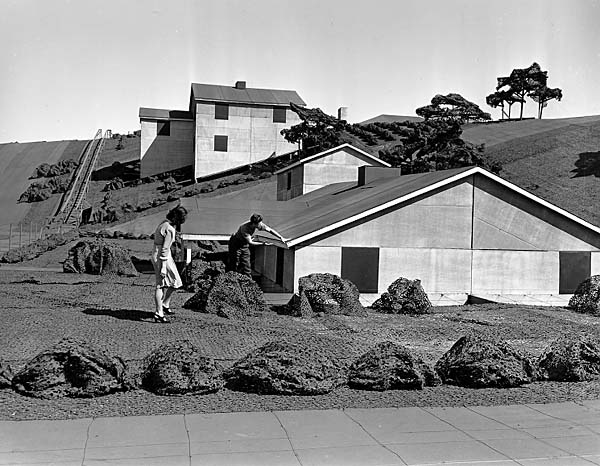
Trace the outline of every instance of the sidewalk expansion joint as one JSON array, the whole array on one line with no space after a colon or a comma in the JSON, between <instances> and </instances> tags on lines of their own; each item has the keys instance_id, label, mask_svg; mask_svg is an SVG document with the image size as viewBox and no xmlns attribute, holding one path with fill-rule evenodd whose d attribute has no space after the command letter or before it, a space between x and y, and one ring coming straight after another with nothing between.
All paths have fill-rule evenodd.
<instances>
[{"instance_id":1,"label":"sidewalk expansion joint","mask_svg":"<svg viewBox=\"0 0 600 466\"><path fill-rule=\"evenodd\" d=\"M191 443L190 434L189 429L187 423L186 413L183 414L184 428L185 428L188 441L188 448L189 466L192 466L192 462Z\"/></svg>"},{"instance_id":2,"label":"sidewalk expansion joint","mask_svg":"<svg viewBox=\"0 0 600 466\"><path fill-rule=\"evenodd\" d=\"M509 429L524 433L528 435L533 439L552 447L567 453L570 457L571 453L561 448L555 446L549 443L543 439L539 438L523 429L515 428L501 421L480 413L471 409L470 407L466 406L467 409L472 412L487 419L489 419L505 426ZM527 405L519 405L524 406L533 411L535 411L548 416L547 414L540 411L534 409ZM486 444L488 446L493 449L495 449L491 446ZM556 418L555 419L562 420L564 419ZM521 458L524 459L530 459L528 458Z\"/></svg>"},{"instance_id":3,"label":"sidewalk expansion joint","mask_svg":"<svg viewBox=\"0 0 600 466\"><path fill-rule=\"evenodd\" d=\"M489 445L482 440L478 439L472 435L468 432L454 425L448 421L438 416L433 413L428 411L421 406L419 409L433 416L439 420L447 424L456 430L464 434L468 437L485 446L491 449L508 460L514 461L518 463L516 459L510 457L504 453L490 445ZM488 417L470 409L468 406L461 406L460 409L466 409L471 412L475 414L494 421L507 427L508 430L513 428L494 419Z\"/></svg>"},{"instance_id":4,"label":"sidewalk expansion joint","mask_svg":"<svg viewBox=\"0 0 600 466\"><path fill-rule=\"evenodd\" d=\"M86 457L88 443L90 438L90 433L91 427L94 422L95 418L93 417L92 417L90 422L88 426L87 425L86 435L86 439L84 447L83 455L82 460L82 466L84 466Z\"/></svg>"},{"instance_id":5,"label":"sidewalk expansion joint","mask_svg":"<svg viewBox=\"0 0 600 466\"><path fill-rule=\"evenodd\" d=\"M382 443L369 432L362 424L347 413L345 409L342 409L343 414L356 424L370 437L380 446L391 453L399 459L404 465L408 465L400 455L396 452L391 449L386 445Z\"/></svg>"},{"instance_id":6,"label":"sidewalk expansion joint","mask_svg":"<svg viewBox=\"0 0 600 466\"><path fill-rule=\"evenodd\" d=\"M271 411L271 414L276 418L284 432L292 450L300 466L303 466L302 462L299 456L294 447L288 432L281 420L274 411Z\"/></svg>"}]
</instances>

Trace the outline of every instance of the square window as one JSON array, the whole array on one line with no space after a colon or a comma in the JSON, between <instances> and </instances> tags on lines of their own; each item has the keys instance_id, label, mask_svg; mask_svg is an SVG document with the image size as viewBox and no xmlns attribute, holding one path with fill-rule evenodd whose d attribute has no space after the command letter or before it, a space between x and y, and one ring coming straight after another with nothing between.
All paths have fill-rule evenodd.
<instances>
[{"instance_id":1,"label":"square window","mask_svg":"<svg viewBox=\"0 0 600 466\"><path fill-rule=\"evenodd\" d=\"M227 152L228 150L228 136L224 135L215 135L214 138L214 150L217 151Z\"/></svg>"},{"instance_id":2,"label":"square window","mask_svg":"<svg viewBox=\"0 0 600 466\"><path fill-rule=\"evenodd\" d=\"M229 114L229 105L227 104L215 104L215 119L226 120L228 120Z\"/></svg>"},{"instance_id":3,"label":"square window","mask_svg":"<svg viewBox=\"0 0 600 466\"><path fill-rule=\"evenodd\" d=\"M278 107L274 107L273 110L273 122L276 123L286 123L286 108Z\"/></svg>"},{"instance_id":4,"label":"square window","mask_svg":"<svg viewBox=\"0 0 600 466\"><path fill-rule=\"evenodd\" d=\"M157 124L157 136L170 136L170 122L168 121L158 121Z\"/></svg>"}]
</instances>

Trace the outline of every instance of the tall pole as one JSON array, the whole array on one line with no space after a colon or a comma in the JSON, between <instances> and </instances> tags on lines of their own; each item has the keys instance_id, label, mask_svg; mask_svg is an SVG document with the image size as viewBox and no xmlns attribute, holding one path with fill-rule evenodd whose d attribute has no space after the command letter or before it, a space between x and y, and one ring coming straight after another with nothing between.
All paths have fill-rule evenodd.
<instances>
[{"instance_id":1,"label":"tall pole","mask_svg":"<svg viewBox=\"0 0 600 466\"><path fill-rule=\"evenodd\" d=\"M8 247L9 251L11 250L12 240L12 223L10 223L9 226L9 234Z\"/></svg>"},{"instance_id":2,"label":"tall pole","mask_svg":"<svg viewBox=\"0 0 600 466\"><path fill-rule=\"evenodd\" d=\"M22 245L22 223L19 223L19 249Z\"/></svg>"}]
</instances>

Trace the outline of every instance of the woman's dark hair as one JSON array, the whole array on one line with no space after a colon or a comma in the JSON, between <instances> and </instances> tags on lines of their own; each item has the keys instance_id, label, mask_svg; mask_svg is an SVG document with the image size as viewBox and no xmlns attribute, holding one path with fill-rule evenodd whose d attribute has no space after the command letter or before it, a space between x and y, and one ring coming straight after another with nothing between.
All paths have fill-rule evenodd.
<instances>
[{"instance_id":1,"label":"woman's dark hair","mask_svg":"<svg viewBox=\"0 0 600 466\"><path fill-rule=\"evenodd\" d=\"M250 218L250 222L256 224L260 223L263 219L261 215L254 213Z\"/></svg>"},{"instance_id":2,"label":"woman's dark hair","mask_svg":"<svg viewBox=\"0 0 600 466\"><path fill-rule=\"evenodd\" d=\"M187 215L187 209L181 206L176 206L167 213L166 217L172 224L180 225L185 222Z\"/></svg>"}]
</instances>

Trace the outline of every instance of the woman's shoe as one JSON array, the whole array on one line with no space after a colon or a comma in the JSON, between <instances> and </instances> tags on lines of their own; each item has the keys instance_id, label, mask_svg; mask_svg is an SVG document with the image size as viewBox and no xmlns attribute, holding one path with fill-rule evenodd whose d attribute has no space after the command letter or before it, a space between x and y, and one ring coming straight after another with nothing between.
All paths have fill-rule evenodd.
<instances>
[{"instance_id":1,"label":"woman's shoe","mask_svg":"<svg viewBox=\"0 0 600 466\"><path fill-rule=\"evenodd\" d=\"M153 316L155 324L156 323L170 323L170 320L165 317L167 316L160 316L159 314L155 313Z\"/></svg>"},{"instance_id":2,"label":"woman's shoe","mask_svg":"<svg viewBox=\"0 0 600 466\"><path fill-rule=\"evenodd\" d=\"M164 314L171 315L175 314L175 312L173 311L168 307L163 306L162 309L164 313Z\"/></svg>"}]
</instances>

